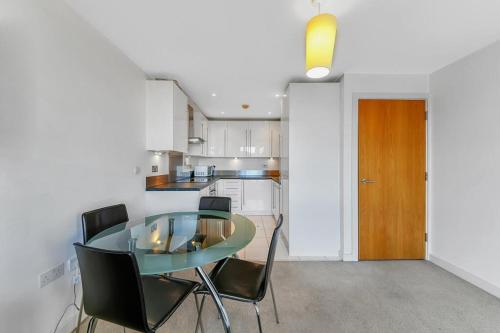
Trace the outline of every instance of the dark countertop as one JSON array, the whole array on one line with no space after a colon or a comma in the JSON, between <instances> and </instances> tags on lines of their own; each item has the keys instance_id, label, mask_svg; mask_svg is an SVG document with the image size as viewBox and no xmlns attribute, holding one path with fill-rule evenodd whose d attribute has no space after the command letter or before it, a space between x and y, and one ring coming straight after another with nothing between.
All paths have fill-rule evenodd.
<instances>
[{"instance_id":1,"label":"dark countertop","mask_svg":"<svg viewBox=\"0 0 500 333\"><path fill-rule=\"evenodd\" d=\"M207 182L172 182L151 186L146 187L146 191L199 191L213 184L217 181L221 179L238 179L261 180L270 179L280 184L280 177L263 175L262 176L222 175L217 176L209 177Z\"/></svg>"}]
</instances>

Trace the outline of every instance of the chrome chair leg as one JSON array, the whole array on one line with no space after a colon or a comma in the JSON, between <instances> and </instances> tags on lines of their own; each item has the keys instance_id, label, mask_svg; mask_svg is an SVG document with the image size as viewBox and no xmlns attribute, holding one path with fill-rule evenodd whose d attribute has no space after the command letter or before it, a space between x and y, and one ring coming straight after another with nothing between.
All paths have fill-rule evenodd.
<instances>
[{"instance_id":1,"label":"chrome chair leg","mask_svg":"<svg viewBox=\"0 0 500 333\"><path fill-rule=\"evenodd\" d=\"M82 297L80 305L79 313L77 322L77 326L76 333L79 333L80 331L81 326L81 322L83 310L83 297Z\"/></svg>"},{"instance_id":2,"label":"chrome chair leg","mask_svg":"<svg viewBox=\"0 0 500 333\"><path fill-rule=\"evenodd\" d=\"M279 324L279 318L277 308L275 297L272 281L269 281L270 285L271 294L273 303L275 316L276 320L276 323Z\"/></svg>"},{"instance_id":3,"label":"chrome chair leg","mask_svg":"<svg viewBox=\"0 0 500 333\"><path fill-rule=\"evenodd\" d=\"M195 267L208 290L209 293L217 307L219 313L222 319L223 324L225 333L231 333L231 328L229 318L225 309L221 301L221 299L215 287L209 277L205 272L202 267Z\"/></svg>"},{"instance_id":4,"label":"chrome chair leg","mask_svg":"<svg viewBox=\"0 0 500 333\"><path fill-rule=\"evenodd\" d=\"M221 318L219 312L218 315L218 320L222 319ZM222 298L221 299L221 304L224 305Z\"/></svg>"},{"instance_id":5,"label":"chrome chair leg","mask_svg":"<svg viewBox=\"0 0 500 333\"><path fill-rule=\"evenodd\" d=\"M254 305L257 317L259 330L259 333L262 333L262 326L261 322L260 313L257 303L254 303Z\"/></svg>"},{"instance_id":6,"label":"chrome chair leg","mask_svg":"<svg viewBox=\"0 0 500 333\"><path fill-rule=\"evenodd\" d=\"M94 333L97 323L97 318L93 317L92 317L89 322L87 330L87 333Z\"/></svg>"},{"instance_id":7,"label":"chrome chair leg","mask_svg":"<svg viewBox=\"0 0 500 333\"><path fill-rule=\"evenodd\" d=\"M198 314L197 322L195 330L195 333L197 333L199 327L201 328L201 332L203 333L205 332L201 316L201 311L202 311L205 299L205 294L202 299L201 306L199 306L198 298L197 294L194 294L195 298L196 306Z\"/></svg>"}]
</instances>

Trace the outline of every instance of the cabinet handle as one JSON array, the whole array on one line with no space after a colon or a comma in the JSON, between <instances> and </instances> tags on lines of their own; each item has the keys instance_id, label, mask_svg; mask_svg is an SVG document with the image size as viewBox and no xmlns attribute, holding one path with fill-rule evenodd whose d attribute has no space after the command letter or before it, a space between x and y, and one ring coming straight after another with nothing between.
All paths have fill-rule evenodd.
<instances>
[{"instance_id":1,"label":"cabinet handle","mask_svg":"<svg viewBox=\"0 0 500 333\"><path fill-rule=\"evenodd\" d=\"M245 205L245 185L244 187L245 182L243 180L242 183L242 198L243 196L242 200L243 198L242 202L243 200L243 205Z\"/></svg>"},{"instance_id":2,"label":"cabinet handle","mask_svg":"<svg viewBox=\"0 0 500 333\"><path fill-rule=\"evenodd\" d=\"M223 155L226 156L226 150L227 134L227 129L224 129L224 141L223 148L224 146L223 151L224 149Z\"/></svg>"},{"instance_id":3,"label":"cabinet handle","mask_svg":"<svg viewBox=\"0 0 500 333\"><path fill-rule=\"evenodd\" d=\"M280 154L276 157L281 157L281 134L279 134L278 137L279 141L278 144L279 142L278 149L278 154Z\"/></svg>"},{"instance_id":4,"label":"cabinet handle","mask_svg":"<svg viewBox=\"0 0 500 333\"><path fill-rule=\"evenodd\" d=\"M251 141L252 136L252 132L253 131L249 130L249 145L248 152L248 156L251 156L251 151L252 139Z\"/></svg>"},{"instance_id":5,"label":"cabinet handle","mask_svg":"<svg viewBox=\"0 0 500 333\"><path fill-rule=\"evenodd\" d=\"M272 198L272 209L275 209L275 201L274 190L274 186L272 186L271 191L272 189L272 194L271 192Z\"/></svg>"},{"instance_id":6,"label":"cabinet handle","mask_svg":"<svg viewBox=\"0 0 500 333\"><path fill-rule=\"evenodd\" d=\"M271 158L274 157L273 154L273 131L271 128L270 133L270 156Z\"/></svg>"}]
</instances>

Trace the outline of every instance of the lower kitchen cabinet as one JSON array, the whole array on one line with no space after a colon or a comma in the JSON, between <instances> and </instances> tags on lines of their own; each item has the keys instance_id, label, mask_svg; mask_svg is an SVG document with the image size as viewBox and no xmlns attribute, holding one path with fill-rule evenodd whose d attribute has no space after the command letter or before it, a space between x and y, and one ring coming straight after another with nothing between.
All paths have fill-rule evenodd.
<instances>
[{"instance_id":1,"label":"lower kitchen cabinet","mask_svg":"<svg viewBox=\"0 0 500 333\"><path fill-rule=\"evenodd\" d=\"M223 197L224 195L224 181L222 180L218 180L216 183L216 195L219 196Z\"/></svg>"},{"instance_id":2,"label":"lower kitchen cabinet","mask_svg":"<svg viewBox=\"0 0 500 333\"><path fill-rule=\"evenodd\" d=\"M222 179L222 186L223 196L231 198L231 207L232 213L240 213L242 209L241 199L242 195L242 181L239 179Z\"/></svg>"},{"instance_id":3,"label":"lower kitchen cabinet","mask_svg":"<svg viewBox=\"0 0 500 333\"><path fill-rule=\"evenodd\" d=\"M276 182L273 181L272 184L272 194L271 192L272 198L271 202L272 204L272 213L276 221L278 220L280 212L280 207L281 201L280 199L281 185Z\"/></svg>"},{"instance_id":4,"label":"lower kitchen cabinet","mask_svg":"<svg viewBox=\"0 0 500 333\"><path fill-rule=\"evenodd\" d=\"M199 191L200 195L200 198L205 196L209 196L210 194L209 187L207 187Z\"/></svg>"},{"instance_id":5,"label":"lower kitchen cabinet","mask_svg":"<svg viewBox=\"0 0 500 333\"><path fill-rule=\"evenodd\" d=\"M242 213L249 215L270 215L272 211L271 196L271 187L272 181L267 179L263 180L246 180L242 180L242 196L241 200L242 204Z\"/></svg>"}]
</instances>

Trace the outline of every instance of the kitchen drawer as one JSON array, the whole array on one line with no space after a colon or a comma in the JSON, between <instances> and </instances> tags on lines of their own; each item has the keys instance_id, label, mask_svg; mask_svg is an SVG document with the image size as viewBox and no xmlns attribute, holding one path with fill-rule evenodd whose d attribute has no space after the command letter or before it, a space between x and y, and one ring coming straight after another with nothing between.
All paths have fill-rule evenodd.
<instances>
[{"instance_id":1,"label":"kitchen drawer","mask_svg":"<svg viewBox=\"0 0 500 333\"><path fill-rule=\"evenodd\" d=\"M241 189L224 189L224 194L227 196L241 196Z\"/></svg>"},{"instance_id":2,"label":"kitchen drawer","mask_svg":"<svg viewBox=\"0 0 500 333\"><path fill-rule=\"evenodd\" d=\"M224 180L224 187L233 187L231 188L237 187L241 187L241 181L240 179L230 180L226 180L228 179Z\"/></svg>"}]
</instances>

